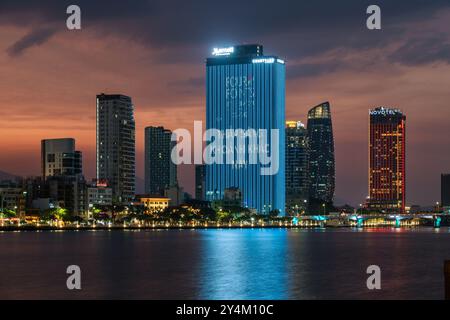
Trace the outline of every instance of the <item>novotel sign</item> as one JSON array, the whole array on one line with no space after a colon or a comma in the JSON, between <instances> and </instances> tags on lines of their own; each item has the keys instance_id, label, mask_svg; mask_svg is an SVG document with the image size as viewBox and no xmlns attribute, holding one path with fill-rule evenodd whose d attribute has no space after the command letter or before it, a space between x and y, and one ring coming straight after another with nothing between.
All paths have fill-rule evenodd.
<instances>
[{"instance_id":1,"label":"novotel sign","mask_svg":"<svg viewBox=\"0 0 450 320\"><path fill-rule=\"evenodd\" d=\"M382 109L378 109L372 110L370 111L370 115L380 115L384 116L391 115L401 114L400 110L394 109L396 110L392 109L380 108Z\"/></svg>"},{"instance_id":2,"label":"novotel sign","mask_svg":"<svg viewBox=\"0 0 450 320\"><path fill-rule=\"evenodd\" d=\"M227 56L232 54L233 52L234 54L234 47L227 47L225 48L214 48L212 54L214 56Z\"/></svg>"}]
</instances>

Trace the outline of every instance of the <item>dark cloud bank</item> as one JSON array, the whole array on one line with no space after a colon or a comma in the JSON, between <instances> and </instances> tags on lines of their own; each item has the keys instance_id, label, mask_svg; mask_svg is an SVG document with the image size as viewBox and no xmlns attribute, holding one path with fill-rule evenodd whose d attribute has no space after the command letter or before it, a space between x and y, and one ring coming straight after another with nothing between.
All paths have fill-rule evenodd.
<instances>
[{"instance_id":1,"label":"dark cloud bank","mask_svg":"<svg viewBox=\"0 0 450 320\"><path fill-rule=\"evenodd\" d=\"M449 43L448 34L438 35L436 41L426 33L410 38L411 28L423 21L428 21L441 10L450 8L449 0L422 1L418 0L400 1L376 1L382 9L382 30L376 32L365 29L365 10L372 1L351 0L343 1L240 1L236 0L222 1L201 0L195 1L166 0L150 1L94 1L82 0L75 3L81 7L83 28L92 28L100 35L112 34L139 42L154 49L161 49L161 60L166 63L199 61L212 46L240 43L260 42L288 60L313 56L336 48L363 49L384 47L394 41L404 42L402 47L390 57L393 61L408 64L432 62L438 60L449 61ZM0 25L13 25L25 27L29 30L27 34L9 47L8 52L13 57L18 56L33 46L41 45L51 38L56 32L65 32L65 9L74 1L13 1L8 0L0 2ZM326 65L305 65L303 72L297 71L300 76L319 74L339 67L339 63L327 62ZM169 49L185 48L182 55L176 50Z\"/></svg>"}]
</instances>

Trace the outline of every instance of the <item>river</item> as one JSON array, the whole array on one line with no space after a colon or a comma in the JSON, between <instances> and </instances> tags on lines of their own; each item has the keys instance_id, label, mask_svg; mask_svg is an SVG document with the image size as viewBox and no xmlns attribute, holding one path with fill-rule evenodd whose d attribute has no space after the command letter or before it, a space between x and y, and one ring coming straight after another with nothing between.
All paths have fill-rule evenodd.
<instances>
[{"instance_id":1,"label":"river","mask_svg":"<svg viewBox=\"0 0 450 320\"><path fill-rule=\"evenodd\" d=\"M0 232L0 299L419 299L440 299L444 298L443 261L450 258L450 231L448 227L437 229L420 227L413 229L396 229L392 228L370 229L247 229L99 231ZM68 290L66 286L66 268L70 265L78 265L81 269L81 290ZM378 265L381 270L381 290L367 290L366 281L369 276L366 272L368 265Z\"/></svg>"}]
</instances>

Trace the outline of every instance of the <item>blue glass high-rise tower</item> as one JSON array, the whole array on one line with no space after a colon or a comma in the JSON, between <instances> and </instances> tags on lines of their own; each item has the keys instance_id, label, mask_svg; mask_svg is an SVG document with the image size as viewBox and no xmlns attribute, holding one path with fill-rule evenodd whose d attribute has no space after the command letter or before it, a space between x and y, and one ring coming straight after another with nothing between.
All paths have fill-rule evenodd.
<instances>
[{"instance_id":1,"label":"blue glass high-rise tower","mask_svg":"<svg viewBox=\"0 0 450 320\"><path fill-rule=\"evenodd\" d=\"M260 159L256 163L249 161L250 153L246 154L244 163L212 163L206 165L206 199L211 201L223 199L225 188L239 188L242 193L244 207L256 209L258 213L267 214L274 212L284 215L285 209L285 65L283 60L275 56L264 56L262 45L244 45L225 48L215 48L212 56L206 60L206 129L217 129L221 132L232 130L240 130L246 132L245 139L247 144L253 141L251 132L258 133L259 149L261 145L260 132L266 130L268 134L268 144L264 148L278 163L273 166L277 169L270 174L262 174L263 169L269 165ZM277 139L270 140L271 132L277 132ZM223 149L226 153L231 150L228 143Z\"/></svg>"}]
</instances>

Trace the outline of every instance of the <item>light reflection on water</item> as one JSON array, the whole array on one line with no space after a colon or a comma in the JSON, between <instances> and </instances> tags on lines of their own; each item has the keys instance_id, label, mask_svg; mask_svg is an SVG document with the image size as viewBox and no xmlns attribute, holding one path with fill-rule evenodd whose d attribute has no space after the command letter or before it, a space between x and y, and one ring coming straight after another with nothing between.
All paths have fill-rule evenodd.
<instances>
[{"instance_id":1,"label":"light reflection on water","mask_svg":"<svg viewBox=\"0 0 450 320\"><path fill-rule=\"evenodd\" d=\"M289 295L287 286L289 273L286 269L287 237L287 231L280 229L243 230L238 229L221 232L205 232L207 238L204 258L202 265L201 289L199 299L288 299Z\"/></svg>"},{"instance_id":2,"label":"light reflection on water","mask_svg":"<svg viewBox=\"0 0 450 320\"><path fill-rule=\"evenodd\" d=\"M433 299L443 299L443 261L450 258L450 237L449 228L386 229L375 228L371 229L326 229L304 230L273 229L185 230L67 232L0 232L0 298L6 299L53 298L174 299L410 299L418 298ZM72 264L80 265L82 272L82 290L77 292L66 290L66 267ZM382 273L382 290L377 292L366 290L366 268L372 264L380 265Z\"/></svg>"}]
</instances>

